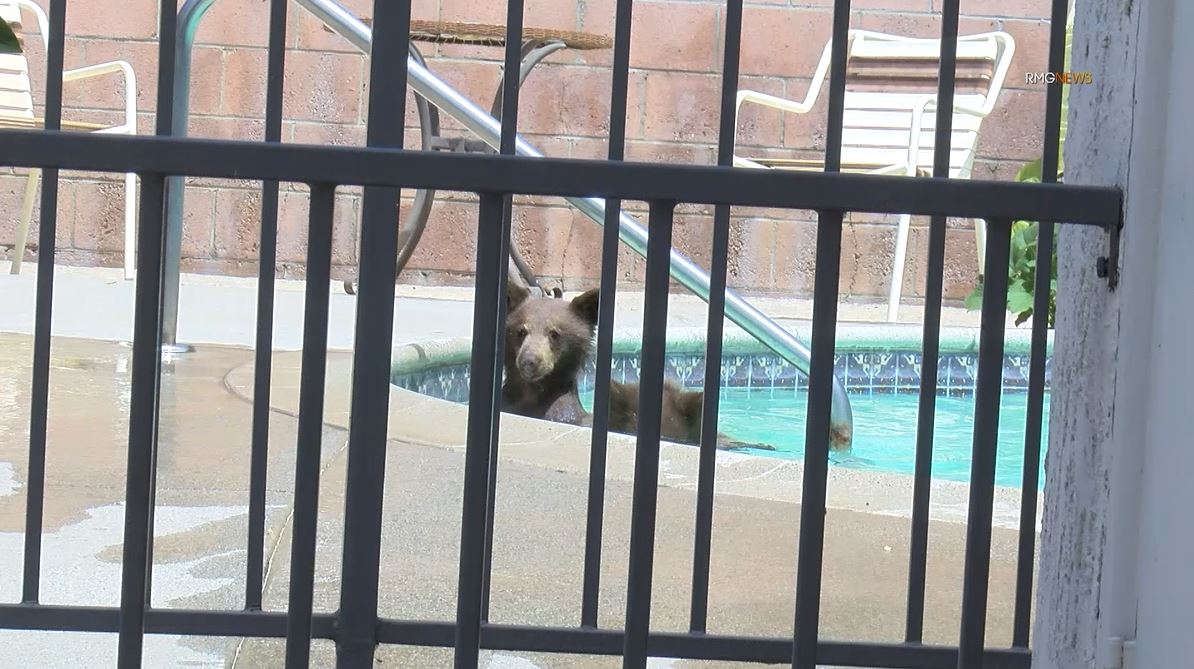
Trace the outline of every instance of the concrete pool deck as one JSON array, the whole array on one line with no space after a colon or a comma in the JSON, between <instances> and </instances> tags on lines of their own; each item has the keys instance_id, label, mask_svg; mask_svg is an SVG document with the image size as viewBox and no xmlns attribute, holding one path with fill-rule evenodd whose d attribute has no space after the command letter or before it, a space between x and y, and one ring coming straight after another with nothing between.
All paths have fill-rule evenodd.
<instances>
[{"instance_id":1,"label":"concrete pool deck","mask_svg":"<svg viewBox=\"0 0 1194 669\"><path fill-rule=\"evenodd\" d=\"M241 399L251 359L255 281L184 276L181 338L207 344L168 363L163 379L154 601L155 606L237 608L243 603L250 405ZM127 442L128 348L119 342L131 331L132 283L120 280L118 271L61 269L56 280L43 586L47 603L117 604ZM579 622L587 461L510 439L504 440L499 479L492 620L498 622L573 626ZM381 609L384 616L444 620L453 618L463 456L459 448L398 437L395 425L411 424L417 399L394 392L384 514ZM716 633L789 635L792 624L799 504L779 496L733 494L723 488L716 501L709 630ZM863 510L830 509L827 522L821 631L825 639L897 641L902 637L908 561L908 520ZM0 276L0 330L18 333L0 335L0 596L10 602L18 599L27 464L32 276ZM285 607L289 559L289 510L293 500L295 421L285 405L298 399L289 380L297 369L293 352L275 354L275 411L271 418L266 609ZM659 502L653 629L679 632L687 625L694 493L671 476L683 471L663 468ZM330 373L316 576L316 610L333 611L338 603L344 495L345 434L335 405L345 400ZM956 643L964 525L941 521L931 523L925 642ZM630 499L626 460L614 446L607 483L601 625L619 626L623 614ZM278 641L149 637L146 666L276 667L283 645ZM446 298L471 295L471 290L402 288L397 303L395 343L468 335L472 303ZM59 667L63 652L87 666L110 666L115 656L115 635L0 633L7 657L25 667ZM1016 532L994 529L988 643L1008 645L1015 583ZM482 668L619 667L613 658L486 654ZM279 282L277 350L300 345L302 283ZM383 666L449 667L449 651L386 647L378 651ZM332 347L351 347L352 299L333 288ZM317 641L312 666L330 666L331 644ZM680 305L671 313L700 325L705 311ZM910 500L911 481L886 496L893 500ZM659 660L657 667L706 667L710 664ZM345 353L333 353L328 368L344 370ZM733 457L719 471L730 484ZM950 312L958 325L974 315Z\"/></svg>"}]
</instances>

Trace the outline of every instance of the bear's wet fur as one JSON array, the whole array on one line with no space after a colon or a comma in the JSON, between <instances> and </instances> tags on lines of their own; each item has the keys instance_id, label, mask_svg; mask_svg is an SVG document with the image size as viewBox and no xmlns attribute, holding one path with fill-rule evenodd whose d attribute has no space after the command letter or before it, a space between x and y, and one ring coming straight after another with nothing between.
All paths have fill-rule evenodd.
<instances>
[{"instance_id":1,"label":"bear's wet fur","mask_svg":"<svg viewBox=\"0 0 1194 669\"><path fill-rule=\"evenodd\" d=\"M670 441L699 446L701 437L704 395L703 391L686 389L673 379L664 379L661 410L661 436ZM638 384L622 384L611 380L609 416L609 430L626 434L636 434L638 425L639 389ZM728 450L751 448L762 450L775 450L773 445L741 442L719 432L716 441L717 448Z\"/></svg>"},{"instance_id":2,"label":"bear's wet fur","mask_svg":"<svg viewBox=\"0 0 1194 669\"><path fill-rule=\"evenodd\" d=\"M503 354L504 378L502 390L502 410L524 416L575 425L591 425L591 416L580 403L578 390L580 376L591 353L598 317L599 289L589 290L570 300L532 296L527 288L513 281L507 283L507 316ZM661 436L666 440L699 445L702 424L703 392L687 390L669 378L663 385ZM610 382L609 430L632 435L637 433L639 388L637 384ZM719 433L718 448L773 448L767 445L740 443Z\"/></svg>"}]
</instances>

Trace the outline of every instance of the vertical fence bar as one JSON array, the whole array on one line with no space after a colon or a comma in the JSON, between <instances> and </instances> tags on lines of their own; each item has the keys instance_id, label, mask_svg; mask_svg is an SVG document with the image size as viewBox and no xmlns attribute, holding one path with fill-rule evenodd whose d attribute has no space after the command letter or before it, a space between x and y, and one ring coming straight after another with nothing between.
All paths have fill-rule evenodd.
<instances>
[{"instance_id":1,"label":"vertical fence bar","mask_svg":"<svg viewBox=\"0 0 1194 669\"><path fill-rule=\"evenodd\" d=\"M135 287L134 326L128 450L117 666L123 669L141 666L145 612L148 607L153 515L153 495L161 364L163 274L164 270L166 174L142 175ZM176 15L175 2L163 0L159 6L158 82L156 103L155 130L157 135L168 135L172 126Z\"/></svg>"},{"instance_id":2,"label":"vertical fence bar","mask_svg":"<svg viewBox=\"0 0 1194 669\"><path fill-rule=\"evenodd\" d=\"M796 586L796 600L792 665L794 669L814 669L816 665L822 573L831 407L834 378L834 358L843 211L818 211L813 315L804 465ZM825 172L840 172L846 69L850 15L850 0L834 0L825 164Z\"/></svg>"},{"instance_id":3,"label":"vertical fence bar","mask_svg":"<svg viewBox=\"0 0 1194 669\"><path fill-rule=\"evenodd\" d=\"M1028 647L1030 634L1040 459L1042 447L1048 319L1052 274L1051 270L1056 228L1052 222L1041 221L1039 225L1037 243L1038 262L1034 285L1033 317L1032 321L1020 521L1018 551L1017 579L1013 625L1013 647ZM1059 163L1062 90L1064 86L1059 82L1047 89L1041 182L1056 183ZM1052 4L1048 71L1062 71L1065 66L1068 0L1054 0Z\"/></svg>"},{"instance_id":4,"label":"vertical fence bar","mask_svg":"<svg viewBox=\"0 0 1194 669\"><path fill-rule=\"evenodd\" d=\"M985 276L982 306L975 399L974 433L966 539L958 669L978 669L982 667L987 603L995 473L1002 378L1008 275L1006 271L992 271ZM1008 264L1010 239L1010 220L995 220L989 222L985 261L986 268L1006 268Z\"/></svg>"},{"instance_id":5,"label":"vertical fence bar","mask_svg":"<svg viewBox=\"0 0 1194 669\"><path fill-rule=\"evenodd\" d=\"M481 195L478 233L471 365L463 495L454 664L457 669L471 669L478 666L481 616L484 537L493 412L497 410L494 385L497 333L500 308L497 281L504 263L500 257L502 232L504 195L486 193Z\"/></svg>"},{"instance_id":6,"label":"vertical fence bar","mask_svg":"<svg viewBox=\"0 0 1194 669\"><path fill-rule=\"evenodd\" d=\"M32 365L29 456L24 543L22 602L35 603L39 600L45 484L46 449L48 425L51 337L58 198L58 169L48 168L42 172L42 190L35 303L34 345ZM49 15L49 42L47 52L45 130L59 131L61 122L66 0L51 0Z\"/></svg>"},{"instance_id":7,"label":"vertical fence bar","mask_svg":"<svg viewBox=\"0 0 1194 669\"><path fill-rule=\"evenodd\" d=\"M335 186L327 184L312 184L309 215L299 407L291 549L285 665L286 669L305 669L309 666L322 441L330 292L330 273L334 216Z\"/></svg>"},{"instance_id":8,"label":"vertical fence bar","mask_svg":"<svg viewBox=\"0 0 1194 669\"><path fill-rule=\"evenodd\" d=\"M268 457L274 302L275 298L275 271L279 193L279 181L270 180L263 182L258 277L252 430L250 465L250 491L245 602L246 610L261 610L264 566L265 516ZM270 12L265 130L265 142L281 142L283 92L284 88L287 0L270 0Z\"/></svg>"},{"instance_id":9,"label":"vertical fence bar","mask_svg":"<svg viewBox=\"0 0 1194 669\"><path fill-rule=\"evenodd\" d=\"M731 208L727 204L715 207L707 323L706 356L701 437L698 475L691 602L690 607L690 631L706 632L707 623L716 465L721 364L725 315L724 311L727 276L729 231ZM736 97L738 86L743 10L743 0L727 0L717 165L725 167L732 166L736 129Z\"/></svg>"},{"instance_id":10,"label":"vertical fence bar","mask_svg":"<svg viewBox=\"0 0 1194 669\"><path fill-rule=\"evenodd\" d=\"M643 341L640 363L638 422L634 469L623 662L623 669L646 669L647 649L650 621L661 429L663 378L665 364L667 315L670 281L669 264L675 203L650 202L643 326Z\"/></svg>"},{"instance_id":11,"label":"vertical fence bar","mask_svg":"<svg viewBox=\"0 0 1194 669\"><path fill-rule=\"evenodd\" d=\"M921 378L919 392L911 528L905 640L914 643L922 642L927 559L932 460L939 354L946 232L946 216L932 216L930 220L922 342ZM948 178L952 135L953 105L956 83L956 61L960 0L944 0L942 12L939 76L935 125L933 173L934 178Z\"/></svg>"},{"instance_id":12,"label":"vertical fence bar","mask_svg":"<svg viewBox=\"0 0 1194 669\"><path fill-rule=\"evenodd\" d=\"M581 625L597 628L599 599L608 431L609 388L611 379L614 313L616 300L621 199L606 199L603 228L594 392L583 575ZM608 160L618 162L624 160L632 10L634 0L616 0L614 49L611 78Z\"/></svg>"},{"instance_id":13,"label":"vertical fence bar","mask_svg":"<svg viewBox=\"0 0 1194 669\"><path fill-rule=\"evenodd\" d=\"M384 491L396 272L397 220L400 191L396 188L366 187L362 205L359 282L356 315L347 470L346 500L337 655L337 669L371 669L376 640L383 490ZM370 63L370 85L366 144L371 147L401 147L403 143L411 0L373 0L374 21Z\"/></svg>"},{"instance_id":14,"label":"vertical fence bar","mask_svg":"<svg viewBox=\"0 0 1194 669\"><path fill-rule=\"evenodd\" d=\"M495 250L500 261L495 285L498 291L497 300L495 344L493 361L494 374L491 388L496 407L492 410L483 545L483 564L480 587L482 593L480 619L488 622L489 610L494 526L496 509L496 489L500 433L501 395L506 293L512 224L512 196L504 195L502 203L502 219L499 227L504 231ZM500 154L515 155L521 72L524 0L508 0L506 24L507 28L502 85Z\"/></svg>"}]
</instances>

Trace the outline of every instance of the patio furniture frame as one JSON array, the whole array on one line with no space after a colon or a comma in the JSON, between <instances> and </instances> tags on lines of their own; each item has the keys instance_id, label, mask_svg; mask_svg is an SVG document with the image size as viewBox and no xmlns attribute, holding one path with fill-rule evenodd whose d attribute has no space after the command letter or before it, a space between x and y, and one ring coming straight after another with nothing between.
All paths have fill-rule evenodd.
<instances>
[{"instance_id":1,"label":"patio furniture frame","mask_svg":"<svg viewBox=\"0 0 1194 669\"><path fill-rule=\"evenodd\" d=\"M999 31L956 37L955 80L977 90L965 96L954 95L949 163L942 169L934 169L934 135L930 133L938 104L937 93L907 92L935 88L941 68L941 39L908 37L854 29L847 34L846 88L841 146L842 170L875 174L929 175L967 179L971 176L982 121L994 110L1016 48L1010 34ZM806 114L814 108L830 66L832 40L823 51L804 100L798 102L747 89L738 91L736 115L740 115L743 104L759 105L785 113ZM898 320L911 217L907 213L899 215L888 300L887 321ZM794 170L824 169L824 160L740 156L735 149L734 166ZM983 273L985 250L985 225L977 218L974 222L979 274Z\"/></svg>"},{"instance_id":2,"label":"patio furniture frame","mask_svg":"<svg viewBox=\"0 0 1194 669\"><path fill-rule=\"evenodd\" d=\"M0 54L0 78L4 103L0 107L0 128L34 128L43 126L46 120L35 118L27 59L24 54ZM80 81L113 74L121 75L124 86L123 122L113 126L85 122L59 121L58 128L87 132L132 135L136 134L137 114L136 102L137 88L135 72L127 61L115 60L63 71L63 82ZM10 270L11 274L20 274L32 219L35 198L43 171L33 168L28 174L18 220ZM134 241L135 237L137 176L133 173L124 175L124 270L126 280L134 277ZM0 19L14 25L14 32L21 27L20 9L24 8L35 16L44 47L48 50L51 38L49 21L45 10L33 0L0 0Z\"/></svg>"}]
</instances>

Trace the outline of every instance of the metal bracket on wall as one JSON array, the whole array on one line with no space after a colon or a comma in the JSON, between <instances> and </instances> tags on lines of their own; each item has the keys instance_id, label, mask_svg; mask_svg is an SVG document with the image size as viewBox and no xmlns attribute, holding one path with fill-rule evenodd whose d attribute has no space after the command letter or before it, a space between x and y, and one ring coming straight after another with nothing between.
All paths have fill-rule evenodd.
<instances>
[{"instance_id":1,"label":"metal bracket on wall","mask_svg":"<svg viewBox=\"0 0 1194 669\"><path fill-rule=\"evenodd\" d=\"M1118 285L1121 238L1123 223L1122 213L1118 224L1106 230L1107 249L1106 254L1098 257L1096 271L1098 277L1106 279L1110 290L1115 291Z\"/></svg>"}]
</instances>

